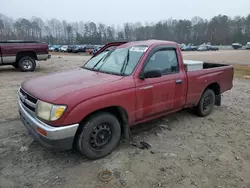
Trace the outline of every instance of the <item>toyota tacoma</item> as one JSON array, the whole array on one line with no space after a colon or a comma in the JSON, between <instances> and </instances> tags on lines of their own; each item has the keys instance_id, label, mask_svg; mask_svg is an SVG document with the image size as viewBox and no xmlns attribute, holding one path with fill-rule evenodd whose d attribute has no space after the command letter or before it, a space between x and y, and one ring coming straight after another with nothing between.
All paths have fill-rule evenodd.
<instances>
[{"instance_id":1,"label":"toyota tacoma","mask_svg":"<svg viewBox=\"0 0 250 188\"><path fill-rule=\"evenodd\" d=\"M153 40L145 41L123 42L116 42L107 44L103 47L85 64L81 67L66 71L33 78L22 83L19 90L19 111L21 120L34 138L48 148L64 150L74 148L90 159L98 159L110 154L117 146L122 136L129 138L129 131L131 126L190 107L194 108L198 116L203 117L207 116L212 112L214 105L221 106L221 94L233 87L233 69L232 65L193 62L189 61L183 61L182 53L177 43L169 41Z\"/></svg>"}]
</instances>

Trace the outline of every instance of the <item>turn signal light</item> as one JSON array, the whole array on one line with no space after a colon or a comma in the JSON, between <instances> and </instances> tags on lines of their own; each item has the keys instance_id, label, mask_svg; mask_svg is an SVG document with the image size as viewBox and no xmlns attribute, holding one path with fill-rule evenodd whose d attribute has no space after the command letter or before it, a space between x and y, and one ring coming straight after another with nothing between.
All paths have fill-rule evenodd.
<instances>
[{"instance_id":1,"label":"turn signal light","mask_svg":"<svg viewBox=\"0 0 250 188\"><path fill-rule=\"evenodd\" d=\"M37 126L37 130L36 128L37 132L39 132L41 135L46 136L46 131L38 127Z\"/></svg>"}]
</instances>

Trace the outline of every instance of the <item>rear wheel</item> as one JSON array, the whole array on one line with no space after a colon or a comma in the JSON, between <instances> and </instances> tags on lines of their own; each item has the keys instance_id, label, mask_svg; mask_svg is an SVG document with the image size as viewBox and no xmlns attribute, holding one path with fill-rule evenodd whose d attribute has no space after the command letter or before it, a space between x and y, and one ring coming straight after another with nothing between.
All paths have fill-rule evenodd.
<instances>
[{"instance_id":1,"label":"rear wheel","mask_svg":"<svg viewBox=\"0 0 250 188\"><path fill-rule=\"evenodd\" d=\"M95 160L93 159L98 159L104 157L112 152L117 146L120 140L121 134L121 129L120 124L116 117L110 113L102 112L103 113L98 113L92 116L83 124L81 128L78 132L76 139L76 146L78 151L85 156L90 159Z\"/></svg>"},{"instance_id":2,"label":"rear wheel","mask_svg":"<svg viewBox=\"0 0 250 188\"><path fill-rule=\"evenodd\" d=\"M32 57L26 56L24 57L22 57L18 62L18 67L19 67L21 71L26 72L30 71L34 71L36 67L36 63L34 59Z\"/></svg>"},{"instance_id":3,"label":"rear wheel","mask_svg":"<svg viewBox=\"0 0 250 188\"><path fill-rule=\"evenodd\" d=\"M214 107L215 101L215 94L213 90L209 89L207 89L202 95L198 104L195 108L196 112L197 115L201 117L204 117L209 115L212 111Z\"/></svg>"}]
</instances>

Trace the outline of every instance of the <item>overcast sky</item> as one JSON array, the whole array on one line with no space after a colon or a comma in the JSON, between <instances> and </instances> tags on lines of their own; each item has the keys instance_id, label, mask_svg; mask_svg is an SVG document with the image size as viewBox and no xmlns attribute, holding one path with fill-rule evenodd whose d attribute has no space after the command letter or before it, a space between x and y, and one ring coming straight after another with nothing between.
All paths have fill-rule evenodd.
<instances>
[{"instance_id":1,"label":"overcast sky","mask_svg":"<svg viewBox=\"0 0 250 188\"><path fill-rule=\"evenodd\" d=\"M143 23L147 22L162 20L169 18L183 19L184 18L190 19L194 16L199 16L207 19L219 14L224 14L232 17L238 15L247 16L250 12L250 0L91 0L93 1L87 0L0 0L0 13L4 14L15 19L18 18L30 18L34 16L40 17L44 19L56 18L60 20L75 21L89 21L100 22L108 24L122 24L125 22L135 22L139 21Z\"/></svg>"}]
</instances>

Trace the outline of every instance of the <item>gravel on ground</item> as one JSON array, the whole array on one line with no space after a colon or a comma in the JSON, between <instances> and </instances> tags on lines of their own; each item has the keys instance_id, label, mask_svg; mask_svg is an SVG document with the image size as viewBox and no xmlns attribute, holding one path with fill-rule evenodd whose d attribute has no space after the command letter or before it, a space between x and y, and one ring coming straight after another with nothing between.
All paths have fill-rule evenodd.
<instances>
[{"instance_id":1,"label":"gravel on ground","mask_svg":"<svg viewBox=\"0 0 250 188\"><path fill-rule=\"evenodd\" d=\"M90 57L78 55L73 56L67 55L54 54L50 60L40 63L36 71L31 73L22 73L12 67L0 67L0 107L0 188L32 188L45 187L62 188L66 187L83 188L100 188L125 187L142 188L165 187L181 188L188 187L215 188L250 187L250 107L250 80L234 78L234 88L224 93L222 97L222 106L216 107L210 116L203 118L196 117L191 110L183 110L177 113L134 127L132 133L134 142L145 141L150 144L153 148L142 150L122 142L117 150L110 155L100 160L90 161L74 151L56 152L48 150L32 139L18 118L17 101L17 91L20 84L26 79L50 73L82 66ZM219 56L208 54L220 52L200 52L184 52L184 59L210 60L210 62L236 62L243 64L250 61L250 57L246 55L247 59L242 59L241 51L239 51L239 59L235 61L229 58L231 53L237 53L231 50L227 55L223 50L224 61ZM103 182L98 179L98 172L106 169L113 170L113 178L108 182Z\"/></svg>"}]
</instances>

